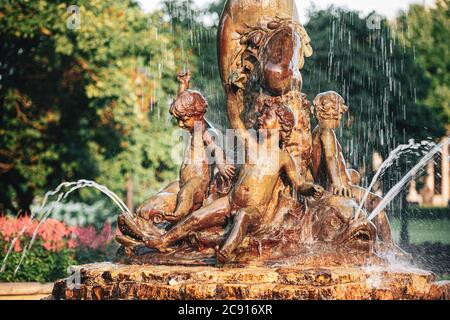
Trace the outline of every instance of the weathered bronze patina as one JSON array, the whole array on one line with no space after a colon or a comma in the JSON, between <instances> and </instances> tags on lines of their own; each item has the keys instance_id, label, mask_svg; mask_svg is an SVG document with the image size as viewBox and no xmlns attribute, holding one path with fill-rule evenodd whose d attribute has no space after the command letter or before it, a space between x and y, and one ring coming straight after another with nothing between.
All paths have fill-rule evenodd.
<instances>
[{"instance_id":1,"label":"weathered bronze patina","mask_svg":"<svg viewBox=\"0 0 450 320\"><path fill-rule=\"evenodd\" d=\"M118 225L123 235L116 238L124 249L123 261L159 264L217 265L230 264L268 265L277 263L321 265L354 264L383 261L382 252L395 248L386 214L382 214L373 222L369 221L365 210L371 209L378 200L372 195L360 211L358 205L365 190L357 186L360 174L347 168L341 146L334 132L348 108L340 95L335 92L326 92L318 95L311 106L302 90L302 70L306 59L314 53L306 31L298 20L293 0L228 0L219 24L218 43L220 74L226 95L226 108L230 123L245 149L245 164L231 165L224 152L211 136L204 118L207 107L206 99L199 92L190 90L190 72L179 73L180 89L169 110L181 128L188 131L191 137L180 172L181 178L144 203L138 210L133 220L122 214L118 219ZM318 119L318 127L311 133L311 113ZM216 165L211 165L208 153L214 156Z\"/></svg>"}]
</instances>

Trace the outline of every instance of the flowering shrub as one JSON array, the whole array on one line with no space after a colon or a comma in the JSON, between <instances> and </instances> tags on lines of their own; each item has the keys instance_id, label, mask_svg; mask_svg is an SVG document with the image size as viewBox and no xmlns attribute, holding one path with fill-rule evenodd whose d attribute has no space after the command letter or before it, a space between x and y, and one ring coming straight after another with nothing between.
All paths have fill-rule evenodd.
<instances>
[{"instance_id":1,"label":"flowering shrub","mask_svg":"<svg viewBox=\"0 0 450 320\"><path fill-rule=\"evenodd\" d=\"M5 254L8 249L9 243L23 231L23 235L15 242L14 249L15 252L22 252L22 242L25 240L31 240L33 233L37 230L35 241L39 241L46 251L59 252L65 248L73 249L77 245L73 236L74 234L74 228L66 226L64 223L53 219L49 219L39 226L39 221L35 220L31 222L29 217L22 217L18 219L7 217L0 217L0 238L4 241L3 250Z\"/></svg>"},{"instance_id":2,"label":"flowering shrub","mask_svg":"<svg viewBox=\"0 0 450 320\"><path fill-rule=\"evenodd\" d=\"M20 234L8 259L6 271L0 274L0 282L5 281L53 281L67 276L66 270L70 265L105 260L115 248L111 244L114 233L110 224L105 224L102 230L98 231L93 227L78 227L68 226L63 222L53 219L48 219L40 225L38 220L31 221L29 217L16 218L8 217L0 217L0 263L2 262L13 240ZM35 243L27 254L18 272L14 277L14 270L20 260L23 249L31 240L36 231Z\"/></svg>"},{"instance_id":3,"label":"flowering shrub","mask_svg":"<svg viewBox=\"0 0 450 320\"><path fill-rule=\"evenodd\" d=\"M78 241L79 246L91 249L96 249L94 250L105 248L107 244L111 241L114 235L112 231L112 228L110 224L105 224L102 230L98 234L96 229L92 226L84 228L76 227L74 231Z\"/></svg>"},{"instance_id":4,"label":"flowering shrub","mask_svg":"<svg viewBox=\"0 0 450 320\"><path fill-rule=\"evenodd\" d=\"M78 264L83 264L102 261L110 261L112 257L114 257L117 249L116 245L112 240L114 236L114 232L110 224L105 224L99 232L92 226L84 228L75 228L75 232L78 245L76 251L76 259Z\"/></svg>"}]
</instances>

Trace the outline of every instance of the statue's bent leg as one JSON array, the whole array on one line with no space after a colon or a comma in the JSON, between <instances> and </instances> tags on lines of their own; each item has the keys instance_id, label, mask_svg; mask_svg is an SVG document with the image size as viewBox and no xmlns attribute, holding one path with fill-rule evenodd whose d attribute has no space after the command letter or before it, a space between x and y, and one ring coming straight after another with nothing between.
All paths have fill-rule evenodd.
<instances>
[{"instance_id":1,"label":"statue's bent leg","mask_svg":"<svg viewBox=\"0 0 450 320\"><path fill-rule=\"evenodd\" d=\"M223 226L226 222L226 218L230 215L231 211L230 201L228 196L216 200L209 205L196 211L189 215L177 224L164 235L160 238L150 239L146 239L145 243L148 247L163 250L177 241L187 237L192 232L206 229L217 226Z\"/></svg>"},{"instance_id":2,"label":"statue's bent leg","mask_svg":"<svg viewBox=\"0 0 450 320\"><path fill-rule=\"evenodd\" d=\"M207 185L203 178L195 178L188 181L180 190L177 197L177 204L176 208L173 213L167 213L166 216L167 220L174 220L179 221L185 217L195 209L199 207L202 203L204 197L207 191Z\"/></svg>"},{"instance_id":3,"label":"statue's bent leg","mask_svg":"<svg viewBox=\"0 0 450 320\"><path fill-rule=\"evenodd\" d=\"M248 207L240 209L234 218L233 225L232 229L228 237L222 247L217 253L217 258L220 263L224 263L232 261L234 257L234 253L237 247L241 244L248 232L248 228L256 222L260 216L259 212L256 208Z\"/></svg>"},{"instance_id":4,"label":"statue's bent leg","mask_svg":"<svg viewBox=\"0 0 450 320\"><path fill-rule=\"evenodd\" d=\"M179 182L175 181L170 184L165 188L159 192L155 195L146 200L136 211L137 216L140 220L149 222L149 224L158 223L164 220L164 216L169 212L173 212L175 210L177 201L177 196L180 190Z\"/></svg>"}]
</instances>

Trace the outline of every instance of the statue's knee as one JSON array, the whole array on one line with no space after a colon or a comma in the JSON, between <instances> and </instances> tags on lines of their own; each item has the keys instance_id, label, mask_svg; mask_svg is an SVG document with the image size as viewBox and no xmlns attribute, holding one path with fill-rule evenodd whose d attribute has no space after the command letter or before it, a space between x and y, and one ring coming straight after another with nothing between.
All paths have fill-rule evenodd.
<instances>
[{"instance_id":1,"label":"statue's knee","mask_svg":"<svg viewBox=\"0 0 450 320\"><path fill-rule=\"evenodd\" d=\"M178 198L178 205L188 205L194 202L194 192L191 190L182 190L179 195Z\"/></svg>"}]
</instances>

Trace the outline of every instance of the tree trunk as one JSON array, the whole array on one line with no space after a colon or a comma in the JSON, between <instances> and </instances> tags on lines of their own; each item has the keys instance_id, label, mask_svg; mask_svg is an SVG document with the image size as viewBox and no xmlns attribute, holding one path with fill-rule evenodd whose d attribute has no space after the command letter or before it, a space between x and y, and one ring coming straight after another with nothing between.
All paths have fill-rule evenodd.
<instances>
[{"instance_id":1,"label":"tree trunk","mask_svg":"<svg viewBox=\"0 0 450 320\"><path fill-rule=\"evenodd\" d=\"M18 203L18 211L17 213L19 217L23 217L28 216L31 214L31 205L33 201L34 196L32 191L31 190L27 190L26 192L20 195L19 194Z\"/></svg>"},{"instance_id":2,"label":"tree trunk","mask_svg":"<svg viewBox=\"0 0 450 320\"><path fill-rule=\"evenodd\" d=\"M131 175L128 175L127 181L126 184L126 204L130 211L130 212L134 212L134 197L133 184L133 180Z\"/></svg>"}]
</instances>

